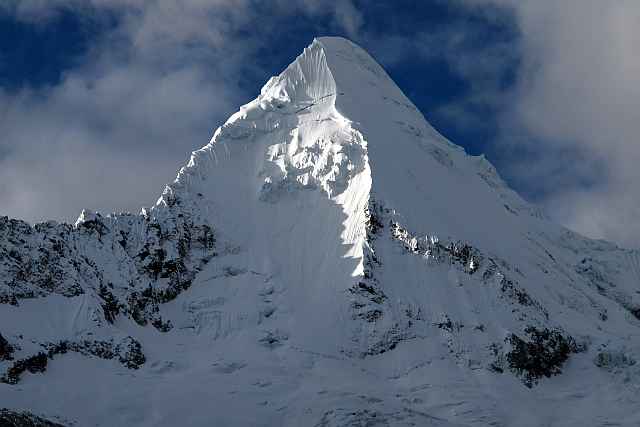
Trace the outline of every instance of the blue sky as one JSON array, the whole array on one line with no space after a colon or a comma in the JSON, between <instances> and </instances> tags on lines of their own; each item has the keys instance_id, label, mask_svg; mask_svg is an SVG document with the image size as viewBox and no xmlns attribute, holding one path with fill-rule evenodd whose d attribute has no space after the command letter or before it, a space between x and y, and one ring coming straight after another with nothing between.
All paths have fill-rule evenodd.
<instances>
[{"instance_id":1,"label":"blue sky","mask_svg":"<svg viewBox=\"0 0 640 427\"><path fill-rule=\"evenodd\" d=\"M369 51L438 130L472 154L485 153L510 184L530 200L542 205L557 220L590 236L610 238L628 246L638 246L640 195L632 186L640 176L632 159L640 153L636 136L639 63L633 47L639 39L640 3L583 1L554 2L494 0L363 1L341 0L330 3L314 0L260 2L251 0L167 0L156 2L125 0L5 0L0 6L0 144L0 213L35 221L50 218L72 221L83 207L104 211L138 209L141 204L150 205L191 151L205 144L215 128L241 105L254 98L269 77L280 72L316 35L340 35L350 38Z\"/></svg>"}]
</instances>

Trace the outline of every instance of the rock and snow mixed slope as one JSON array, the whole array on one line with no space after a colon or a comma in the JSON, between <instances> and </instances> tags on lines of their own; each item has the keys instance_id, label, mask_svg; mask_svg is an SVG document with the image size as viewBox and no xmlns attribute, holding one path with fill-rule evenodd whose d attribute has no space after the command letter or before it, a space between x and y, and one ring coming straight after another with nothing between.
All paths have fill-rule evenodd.
<instances>
[{"instance_id":1,"label":"rock and snow mixed slope","mask_svg":"<svg viewBox=\"0 0 640 427\"><path fill-rule=\"evenodd\" d=\"M0 416L70 425L435 425L575 425L639 425L640 253L580 236L554 224L507 187L487 160L469 155L435 131L376 62L359 47L341 38L317 38L282 74L269 80L256 100L240 108L189 161L150 211L104 216L85 210L74 226L52 222L35 225L0 217L0 407L7 407Z\"/></svg>"}]
</instances>

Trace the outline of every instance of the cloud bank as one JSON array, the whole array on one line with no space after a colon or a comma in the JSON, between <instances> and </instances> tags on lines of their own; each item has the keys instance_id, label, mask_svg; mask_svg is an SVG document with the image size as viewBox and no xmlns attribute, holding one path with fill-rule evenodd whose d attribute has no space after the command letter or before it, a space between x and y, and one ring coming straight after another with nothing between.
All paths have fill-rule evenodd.
<instances>
[{"instance_id":1,"label":"cloud bank","mask_svg":"<svg viewBox=\"0 0 640 427\"><path fill-rule=\"evenodd\" d=\"M519 189L536 196L536 201L543 204L552 216L567 226L592 237L610 239L631 247L640 247L640 168L636 165L640 159L640 143L638 129L640 121L640 58L640 3L633 0L606 2L594 0L574 0L558 2L530 0L463 0L463 6L486 13L498 8L512 11L520 35L510 48L519 58L515 85L507 91L485 92L485 96L501 98L499 138L494 144L500 166Z\"/></svg>"}]
</instances>

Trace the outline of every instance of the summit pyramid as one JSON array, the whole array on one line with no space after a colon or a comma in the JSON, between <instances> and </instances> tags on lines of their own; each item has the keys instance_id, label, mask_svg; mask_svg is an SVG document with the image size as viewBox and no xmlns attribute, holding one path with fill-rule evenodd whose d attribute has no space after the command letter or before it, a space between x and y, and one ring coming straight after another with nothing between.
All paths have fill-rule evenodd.
<instances>
[{"instance_id":1,"label":"summit pyramid","mask_svg":"<svg viewBox=\"0 0 640 427\"><path fill-rule=\"evenodd\" d=\"M102 215L85 209L74 225L48 222L32 226L20 220L0 218L0 403L0 416L65 425L171 426L175 425L354 426L358 425L421 426L530 426L639 425L640 343L640 251L625 250L607 242L588 239L557 225L508 187L484 156L471 156L437 132L371 56L346 38L324 37L315 39L280 75L270 78L259 95L227 120L166 186L155 206L138 214Z\"/></svg>"}]
</instances>

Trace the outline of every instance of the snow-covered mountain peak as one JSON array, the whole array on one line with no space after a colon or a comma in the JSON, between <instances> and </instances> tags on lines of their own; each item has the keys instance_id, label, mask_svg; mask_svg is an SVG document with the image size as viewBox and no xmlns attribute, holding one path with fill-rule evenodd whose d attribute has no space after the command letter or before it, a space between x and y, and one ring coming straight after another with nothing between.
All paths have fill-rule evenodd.
<instances>
[{"instance_id":1,"label":"snow-covered mountain peak","mask_svg":"<svg viewBox=\"0 0 640 427\"><path fill-rule=\"evenodd\" d=\"M369 54L346 39L319 37L279 75L270 79L256 99L243 106L216 130L209 143L194 153L153 207L140 213L103 216L85 209L73 226L51 222L35 225L0 217L0 401L13 411L0 411L0 418L40 420L14 411L25 409L70 425L210 425L213 418L219 425L572 425L599 424L637 425L640 325L640 253L580 236L554 224L509 188L484 156L470 156L437 132Z\"/></svg>"},{"instance_id":2,"label":"snow-covered mountain peak","mask_svg":"<svg viewBox=\"0 0 640 427\"><path fill-rule=\"evenodd\" d=\"M95 221L99 219L101 215L98 213L88 209L83 209L74 224L74 227L78 228L79 227L83 225L83 224L91 221Z\"/></svg>"},{"instance_id":3,"label":"snow-covered mountain peak","mask_svg":"<svg viewBox=\"0 0 640 427\"><path fill-rule=\"evenodd\" d=\"M315 39L280 75L271 79L263 88L261 92L262 97L275 99L285 102L310 102L329 97L335 97L339 93L357 96L364 91L370 91L372 85L379 85L383 83L391 87L395 85L380 66L363 49L346 39L338 37L321 37Z\"/></svg>"}]
</instances>

